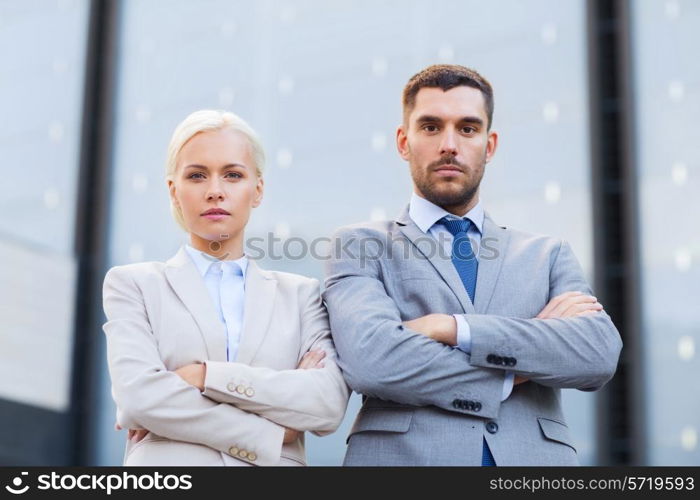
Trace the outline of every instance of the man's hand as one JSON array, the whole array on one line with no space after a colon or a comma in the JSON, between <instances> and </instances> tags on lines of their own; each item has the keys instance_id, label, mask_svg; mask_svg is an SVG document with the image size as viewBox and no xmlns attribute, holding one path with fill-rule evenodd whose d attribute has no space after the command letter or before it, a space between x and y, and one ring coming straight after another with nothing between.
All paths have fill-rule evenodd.
<instances>
[{"instance_id":1,"label":"man's hand","mask_svg":"<svg viewBox=\"0 0 700 500\"><path fill-rule=\"evenodd\" d=\"M553 298L549 302L536 317L538 319L543 319L562 318L593 314L597 313L603 310L603 306L598 302L596 297L584 294L581 292L573 291L564 293Z\"/></svg>"},{"instance_id":2,"label":"man's hand","mask_svg":"<svg viewBox=\"0 0 700 500\"><path fill-rule=\"evenodd\" d=\"M179 375L185 382L197 388L202 392L204 391L204 385L206 374L206 365L202 364L189 364L175 370L175 373Z\"/></svg>"},{"instance_id":3,"label":"man's hand","mask_svg":"<svg viewBox=\"0 0 700 500\"><path fill-rule=\"evenodd\" d=\"M312 350L305 353L298 365L297 369L309 369L322 368L324 367L323 358L325 358L326 354L321 348L317 350Z\"/></svg>"},{"instance_id":4,"label":"man's hand","mask_svg":"<svg viewBox=\"0 0 700 500\"><path fill-rule=\"evenodd\" d=\"M448 345L453 346L457 345L457 324L455 319L452 315L444 314L431 314L411 320L402 323L405 327L424 335L438 342Z\"/></svg>"}]
</instances>

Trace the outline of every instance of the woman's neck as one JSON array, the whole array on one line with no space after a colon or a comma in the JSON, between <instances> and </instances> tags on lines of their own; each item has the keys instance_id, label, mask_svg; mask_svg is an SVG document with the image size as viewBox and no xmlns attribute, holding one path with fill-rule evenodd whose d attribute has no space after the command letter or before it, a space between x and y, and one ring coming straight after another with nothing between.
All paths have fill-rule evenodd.
<instances>
[{"instance_id":1,"label":"woman's neck","mask_svg":"<svg viewBox=\"0 0 700 500\"><path fill-rule=\"evenodd\" d=\"M192 233L190 235L190 243L192 247L211 256L221 260L235 260L244 256L243 247L243 232L230 238L219 240L208 240Z\"/></svg>"}]
</instances>

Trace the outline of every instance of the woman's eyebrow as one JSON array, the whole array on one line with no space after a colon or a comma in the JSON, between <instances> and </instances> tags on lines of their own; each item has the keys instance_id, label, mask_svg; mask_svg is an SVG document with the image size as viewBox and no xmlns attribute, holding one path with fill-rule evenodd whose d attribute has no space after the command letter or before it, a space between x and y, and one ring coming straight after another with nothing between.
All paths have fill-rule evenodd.
<instances>
[{"instance_id":1,"label":"woman's eyebrow","mask_svg":"<svg viewBox=\"0 0 700 500\"><path fill-rule=\"evenodd\" d=\"M184 169L200 169L209 170L209 167L205 166L206 165L195 164L191 164L186 166L185 165ZM229 163L220 168L223 169L239 167L242 168L247 169L247 166L243 164L237 163Z\"/></svg>"}]
</instances>

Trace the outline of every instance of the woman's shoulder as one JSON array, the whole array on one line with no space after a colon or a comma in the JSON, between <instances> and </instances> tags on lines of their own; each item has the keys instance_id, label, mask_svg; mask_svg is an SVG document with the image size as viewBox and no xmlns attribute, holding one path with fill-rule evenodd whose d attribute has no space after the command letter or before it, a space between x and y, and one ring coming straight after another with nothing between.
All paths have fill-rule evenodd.
<instances>
[{"instance_id":1,"label":"woman's shoulder","mask_svg":"<svg viewBox=\"0 0 700 500\"><path fill-rule=\"evenodd\" d=\"M105 277L105 282L116 280L120 281L125 279L129 280L138 281L145 279L150 279L162 277L166 266L166 262L152 261L147 262L141 262L115 266L109 269Z\"/></svg>"},{"instance_id":2,"label":"woman's shoulder","mask_svg":"<svg viewBox=\"0 0 700 500\"><path fill-rule=\"evenodd\" d=\"M302 289L308 289L316 290L320 288L320 283L318 279L295 273L280 271L263 269L258 266L261 274L268 279L276 280L281 287L301 290Z\"/></svg>"}]
</instances>

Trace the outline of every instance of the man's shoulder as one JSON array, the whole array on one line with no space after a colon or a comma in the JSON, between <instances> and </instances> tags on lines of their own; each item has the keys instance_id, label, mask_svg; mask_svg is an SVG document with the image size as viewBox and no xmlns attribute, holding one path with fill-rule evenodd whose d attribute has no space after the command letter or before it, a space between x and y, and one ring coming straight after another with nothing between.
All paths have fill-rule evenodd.
<instances>
[{"instance_id":1,"label":"man's shoulder","mask_svg":"<svg viewBox=\"0 0 700 500\"><path fill-rule=\"evenodd\" d=\"M395 220L380 220L376 221L367 221L350 224L339 227L334 231L333 238L344 238L350 236L384 236L395 230L396 224Z\"/></svg>"}]
</instances>

